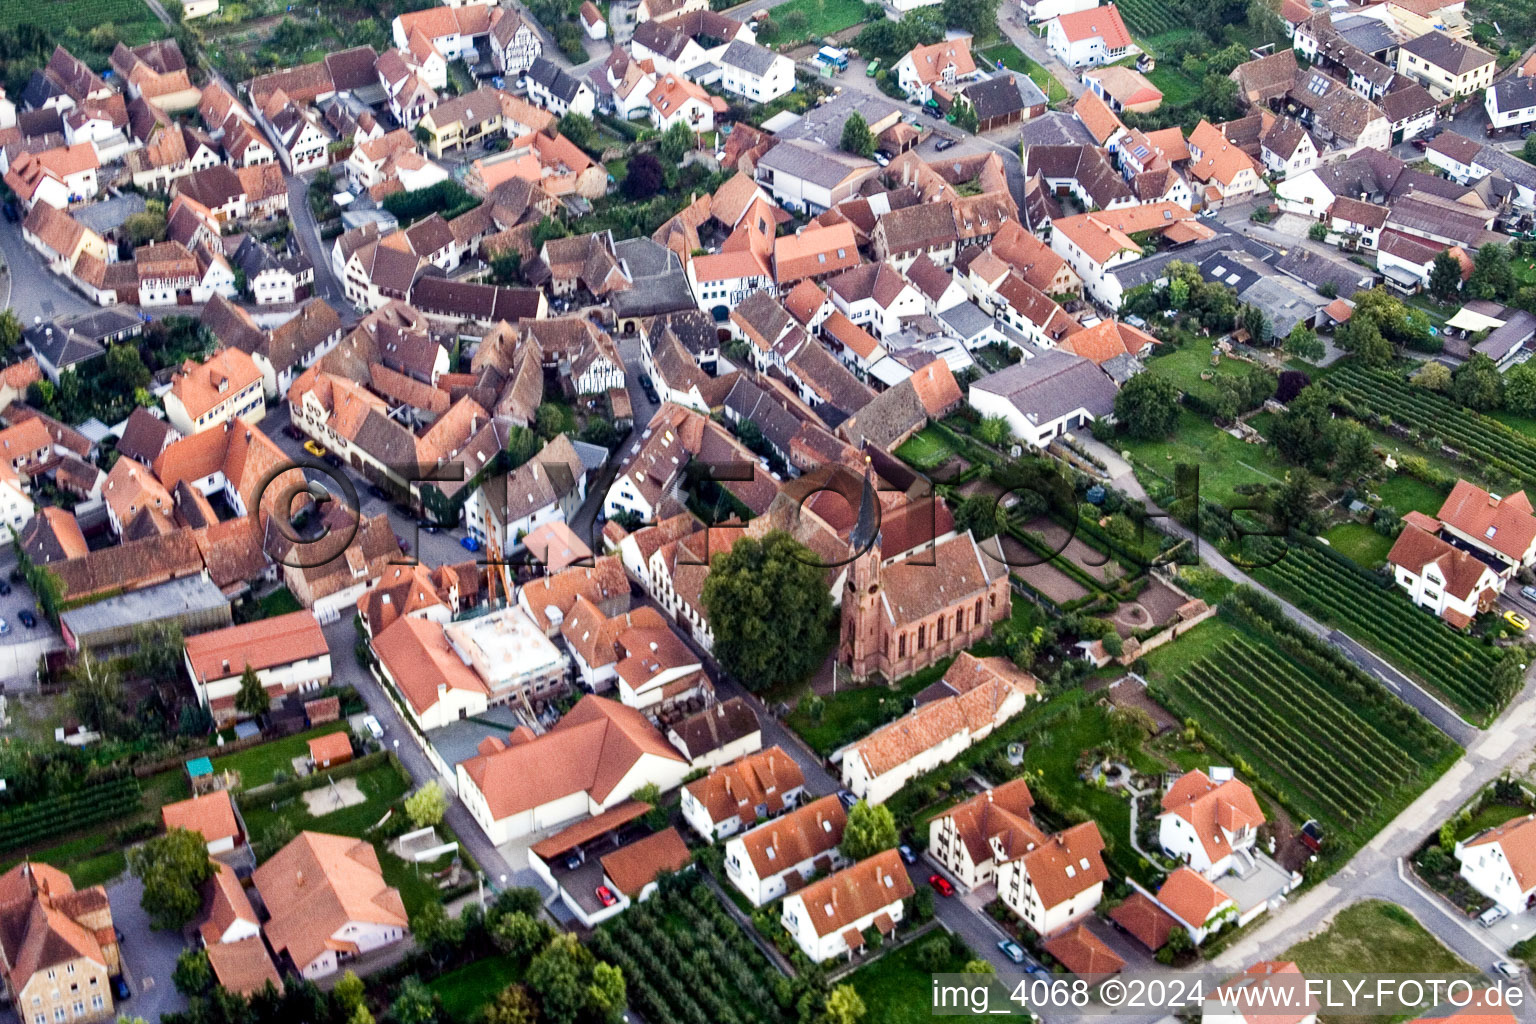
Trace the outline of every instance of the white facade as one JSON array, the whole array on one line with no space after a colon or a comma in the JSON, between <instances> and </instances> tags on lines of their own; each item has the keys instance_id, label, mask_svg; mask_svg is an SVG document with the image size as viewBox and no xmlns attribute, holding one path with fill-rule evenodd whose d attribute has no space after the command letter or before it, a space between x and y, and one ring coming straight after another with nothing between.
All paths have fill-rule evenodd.
<instances>
[{"instance_id":1,"label":"white facade","mask_svg":"<svg viewBox=\"0 0 1536 1024\"><path fill-rule=\"evenodd\" d=\"M1088 10L1098 6L1098 0L1036 0L1032 2L1021 0L1020 7L1029 22L1049 21L1062 15Z\"/></svg>"},{"instance_id":2,"label":"white facade","mask_svg":"<svg viewBox=\"0 0 1536 1024\"><path fill-rule=\"evenodd\" d=\"M794 63L788 57L775 53L766 73L758 74L750 69L727 63L721 63L721 75L717 84L724 90L758 103L769 102L794 90L795 86Z\"/></svg>"},{"instance_id":3,"label":"white facade","mask_svg":"<svg viewBox=\"0 0 1536 1024\"><path fill-rule=\"evenodd\" d=\"M1015 438L1037 449L1045 449L1055 437L1089 426L1095 419L1095 414L1086 408L1079 407L1053 419L1038 423L1027 416L1008 397L988 392L973 385L969 388L968 403L982 416L1001 416L1006 419Z\"/></svg>"},{"instance_id":4,"label":"white facade","mask_svg":"<svg viewBox=\"0 0 1536 1024\"><path fill-rule=\"evenodd\" d=\"M1455 855L1461 863L1460 875L1468 884L1511 914L1519 914L1526 910L1536 898L1536 879L1525 877L1512 865L1509 847L1520 853L1519 847L1536 841L1536 826L1527 817L1456 844Z\"/></svg>"},{"instance_id":5,"label":"white facade","mask_svg":"<svg viewBox=\"0 0 1536 1024\"><path fill-rule=\"evenodd\" d=\"M399 941L405 937L404 930L395 926L355 921L349 921L330 936L332 948L328 948L307 965L299 965L301 975L308 980L323 978L335 973L340 967L336 948L345 948L349 943L356 947L358 956Z\"/></svg>"},{"instance_id":6,"label":"white facade","mask_svg":"<svg viewBox=\"0 0 1536 1024\"><path fill-rule=\"evenodd\" d=\"M897 895L887 903L871 907L865 914L834 927L825 934L818 934L815 915L822 912L820 908L807 907L804 892L797 892L785 898L781 913L781 923L794 939L803 953L814 962L821 963L850 952L845 936L850 929L862 932L875 926L876 918L887 915L893 925L899 925L904 917L904 900ZM891 892L910 891L910 885L898 860L895 870L902 870L903 877L899 880L906 883L905 890L892 878ZM870 861L865 861L845 871L863 871Z\"/></svg>"},{"instance_id":7,"label":"white facade","mask_svg":"<svg viewBox=\"0 0 1536 1024\"><path fill-rule=\"evenodd\" d=\"M1230 868L1233 853L1253 849L1257 839L1257 829L1247 828L1234 832L1217 825L1224 840L1220 845L1227 853L1214 863L1206 846L1189 820L1177 813L1169 812L1160 816L1159 841L1164 852L1208 878L1218 877Z\"/></svg>"},{"instance_id":8,"label":"white facade","mask_svg":"<svg viewBox=\"0 0 1536 1024\"><path fill-rule=\"evenodd\" d=\"M833 845L828 853L820 853L797 863L781 865L772 875L760 876L752 859L748 854L743 839L745 832L729 839L725 846L725 868L729 880L755 907L762 907L783 895L788 889L788 879L793 874L808 878L813 874L815 860L831 855L835 867L846 862ZM762 824L758 829L773 828L773 822Z\"/></svg>"},{"instance_id":9,"label":"white facade","mask_svg":"<svg viewBox=\"0 0 1536 1024\"><path fill-rule=\"evenodd\" d=\"M330 653L315 657L306 658L255 671L262 688L269 693L278 692L284 695L316 691L328 685L332 677L332 667ZM244 665L237 670L232 665L230 674L207 680L198 679L189 657L183 657L195 692L203 706L213 711L215 722L220 723L240 716L232 707L226 711L213 708L216 702L232 701L239 692Z\"/></svg>"},{"instance_id":10,"label":"white facade","mask_svg":"<svg viewBox=\"0 0 1536 1024\"><path fill-rule=\"evenodd\" d=\"M1505 581L1484 564L1479 578L1467 597L1461 598L1450 592L1443 572L1438 562L1428 562L1416 573L1401 565L1392 565L1394 580L1414 604L1427 609L1442 617L1449 611L1466 619L1475 618L1479 611L1478 598L1489 589L1498 594L1504 591Z\"/></svg>"},{"instance_id":11,"label":"white facade","mask_svg":"<svg viewBox=\"0 0 1536 1024\"><path fill-rule=\"evenodd\" d=\"M1052 935L1091 915L1102 898L1103 882L1097 882L1067 899L1049 906L1045 903L1038 885L1030 878L1023 859L1013 859L996 866L996 879L998 895L1008 907L1039 935Z\"/></svg>"},{"instance_id":12,"label":"white facade","mask_svg":"<svg viewBox=\"0 0 1536 1024\"><path fill-rule=\"evenodd\" d=\"M1502 130L1536 122L1536 77L1512 77L1485 89L1484 108L1493 127Z\"/></svg>"},{"instance_id":13,"label":"white facade","mask_svg":"<svg viewBox=\"0 0 1536 1024\"><path fill-rule=\"evenodd\" d=\"M1120 60L1130 52L1128 48L1109 48L1102 36L1096 35L1074 40L1069 39L1064 31L1059 16L1050 21L1046 37L1047 46L1051 53L1069 67L1099 66Z\"/></svg>"}]
</instances>

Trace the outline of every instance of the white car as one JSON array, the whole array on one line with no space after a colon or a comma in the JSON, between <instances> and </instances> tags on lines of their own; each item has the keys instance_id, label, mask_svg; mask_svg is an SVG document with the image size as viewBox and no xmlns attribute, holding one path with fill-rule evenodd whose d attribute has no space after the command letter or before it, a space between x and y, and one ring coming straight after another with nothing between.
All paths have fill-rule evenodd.
<instances>
[{"instance_id":1,"label":"white car","mask_svg":"<svg viewBox=\"0 0 1536 1024\"><path fill-rule=\"evenodd\" d=\"M1498 973L1510 977L1515 977L1519 975L1519 970L1512 962L1500 960L1493 965L1493 970Z\"/></svg>"},{"instance_id":2,"label":"white car","mask_svg":"<svg viewBox=\"0 0 1536 1024\"><path fill-rule=\"evenodd\" d=\"M1504 906L1496 905L1483 912L1478 918L1478 922L1485 928L1492 926L1501 920L1508 916L1508 911Z\"/></svg>"},{"instance_id":3,"label":"white car","mask_svg":"<svg viewBox=\"0 0 1536 1024\"><path fill-rule=\"evenodd\" d=\"M362 722L365 729L375 740L383 740L385 732L379 720L374 716L370 714L364 716Z\"/></svg>"}]
</instances>

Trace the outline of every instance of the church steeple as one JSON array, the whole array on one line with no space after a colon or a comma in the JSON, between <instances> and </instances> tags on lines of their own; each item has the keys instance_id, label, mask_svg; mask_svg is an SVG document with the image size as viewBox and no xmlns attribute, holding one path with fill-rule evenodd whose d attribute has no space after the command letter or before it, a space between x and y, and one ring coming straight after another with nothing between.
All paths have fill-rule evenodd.
<instances>
[{"instance_id":1,"label":"church steeple","mask_svg":"<svg viewBox=\"0 0 1536 1024\"><path fill-rule=\"evenodd\" d=\"M850 547L855 555L863 552L876 538L878 523L876 508L876 498L868 465L866 467L857 521L849 538Z\"/></svg>"}]
</instances>

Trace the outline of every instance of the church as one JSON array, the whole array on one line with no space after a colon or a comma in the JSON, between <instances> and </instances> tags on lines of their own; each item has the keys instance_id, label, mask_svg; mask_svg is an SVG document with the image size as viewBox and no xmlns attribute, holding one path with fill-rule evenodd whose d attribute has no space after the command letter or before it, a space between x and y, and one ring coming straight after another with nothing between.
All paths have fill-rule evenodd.
<instances>
[{"instance_id":1,"label":"church","mask_svg":"<svg viewBox=\"0 0 1536 1024\"><path fill-rule=\"evenodd\" d=\"M848 541L853 556L842 601L839 659L857 680L879 675L890 681L912 674L989 636L994 623L1011 615L1007 567L985 557L968 531L941 542L922 556L882 566L881 543L873 492L867 481L858 521Z\"/></svg>"}]
</instances>

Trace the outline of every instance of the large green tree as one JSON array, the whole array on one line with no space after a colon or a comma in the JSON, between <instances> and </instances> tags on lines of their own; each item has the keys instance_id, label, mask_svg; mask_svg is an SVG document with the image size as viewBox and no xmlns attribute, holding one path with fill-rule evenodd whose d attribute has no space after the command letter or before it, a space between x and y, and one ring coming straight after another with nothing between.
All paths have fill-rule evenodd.
<instances>
[{"instance_id":1,"label":"large green tree","mask_svg":"<svg viewBox=\"0 0 1536 1024\"><path fill-rule=\"evenodd\" d=\"M556 935L532 961L525 976L525 983L541 1005L543 1019L551 1024L576 1024L577 1020L617 1021L622 1015L626 999L624 978L618 968L597 962L593 954L572 933Z\"/></svg>"},{"instance_id":2,"label":"large green tree","mask_svg":"<svg viewBox=\"0 0 1536 1024\"><path fill-rule=\"evenodd\" d=\"M997 11L1000 0L944 0L942 8L945 21L950 27L964 29L980 39L997 35Z\"/></svg>"},{"instance_id":3,"label":"large green tree","mask_svg":"<svg viewBox=\"0 0 1536 1024\"><path fill-rule=\"evenodd\" d=\"M839 148L846 152L868 158L875 150L875 140L864 117L860 114L854 113L845 121L840 140Z\"/></svg>"},{"instance_id":4,"label":"large green tree","mask_svg":"<svg viewBox=\"0 0 1536 1024\"><path fill-rule=\"evenodd\" d=\"M1141 373L1131 378L1115 396L1114 409L1117 418L1131 437L1150 440L1164 438L1171 433L1178 416L1179 402L1179 388L1166 378L1154 373Z\"/></svg>"},{"instance_id":5,"label":"large green tree","mask_svg":"<svg viewBox=\"0 0 1536 1024\"><path fill-rule=\"evenodd\" d=\"M840 849L844 856L857 861L895 847L898 842L898 833L892 811L885 805L872 805L861 799L848 812Z\"/></svg>"},{"instance_id":6,"label":"large green tree","mask_svg":"<svg viewBox=\"0 0 1536 1024\"><path fill-rule=\"evenodd\" d=\"M713 652L720 665L753 691L804 678L821 664L826 651L833 611L823 566L815 554L784 531L773 531L761 539L743 538L736 541L729 552L714 556L701 595L715 639Z\"/></svg>"},{"instance_id":7,"label":"large green tree","mask_svg":"<svg viewBox=\"0 0 1536 1024\"><path fill-rule=\"evenodd\" d=\"M178 930L199 914L202 904L201 886L214 874L214 867L209 858L205 840L201 833L175 828L128 851L127 859L130 872L144 884L141 905L155 929Z\"/></svg>"},{"instance_id":8,"label":"large green tree","mask_svg":"<svg viewBox=\"0 0 1536 1024\"><path fill-rule=\"evenodd\" d=\"M1456 295L1462 285L1461 264L1448 250L1442 250L1435 258L1432 265L1429 281L1429 290L1437 299L1448 301Z\"/></svg>"},{"instance_id":9,"label":"large green tree","mask_svg":"<svg viewBox=\"0 0 1536 1024\"><path fill-rule=\"evenodd\" d=\"M1501 244L1487 244L1480 247L1474 257L1474 268L1466 284L1467 291L1475 297L1483 299L1501 299L1509 297L1513 291L1515 283L1509 248Z\"/></svg>"},{"instance_id":10,"label":"large green tree","mask_svg":"<svg viewBox=\"0 0 1536 1024\"><path fill-rule=\"evenodd\" d=\"M124 710L125 698L120 675L116 664L103 662L86 651L79 659L70 671L69 708L74 717L87 729L112 737L120 735L126 724Z\"/></svg>"},{"instance_id":11,"label":"large green tree","mask_svg":"<svg viewBox=\"0 0 1536 1024\"><path fill-rule=\"evenodd\" d=\"M244 715L259 716L270 710L270 697L261 683L255 670L250 665L246 665L241 675L240 686L235 698L235 709Z\"/></svg>"},{"instance_id":12,"label":"large green tree","mask_svg":"<svg viewBox=\"0 0 1536 1024\"><path fill-rule=\"evenodd\" d=\"M986 540L1007 528L1007 514L997 498L987 494L978 494L963 500L954 512L955 526L961 530L969 530L977 540Z\"/></svg>"},{"instance_id":13,"label":"large green tree","mask_svg":"<svg viewBox=\"0 0 1536 1024\"><path fill-rule=\"evenodd\" d=\"M1325 347L1314 330L1304 322L1297 322L1285 340L1284 347L1288 353L1298 358L1314 363L1322 359L1325 353Z\"/></svg>"},{"instance_id":14,"label":"large green tree","mask_svg":"<svg viewBox=\"0 0 1536 1024\"><path fill-rule=\"evenodd\" d=\"M1490 357L1482 353L1475 353L1454 372L1450 392L1451 397L1464 406L1479 411L1497 410L1503 405L1503 381L1496 365Z\"/></svg>"},{"instance_id":15,"label":"large green tree","mask_svg":"<svg viewBox=\"0 0 1536 1024\"><path fill-rule=\"evenodd\" d=\"M696 145L695 135L684 121L676 121L668 128L660 140L659 147L662 157L674 167L680 164L683 159Z\"/></svg>"},{"instance_id":16,"label":"large green tree","mask_svg":"<svg viewBox=\"0 0 1536 1024\"><path fill-rule=\"evenodd\" d=\"M1536 361L1526 361L1511 367L1504 375L1504 398L1505 406L1508 410L1527 416L1536 415Z\"/></svg>"}]
</instances>

